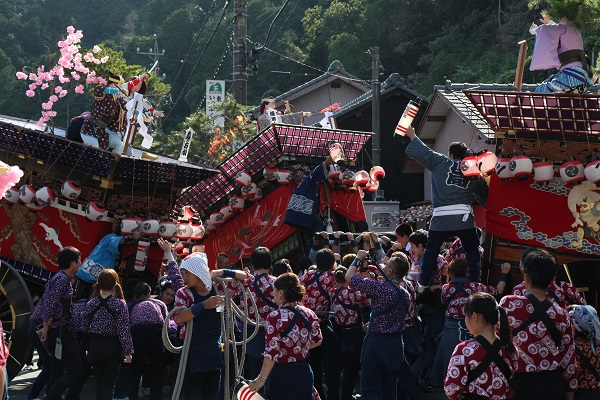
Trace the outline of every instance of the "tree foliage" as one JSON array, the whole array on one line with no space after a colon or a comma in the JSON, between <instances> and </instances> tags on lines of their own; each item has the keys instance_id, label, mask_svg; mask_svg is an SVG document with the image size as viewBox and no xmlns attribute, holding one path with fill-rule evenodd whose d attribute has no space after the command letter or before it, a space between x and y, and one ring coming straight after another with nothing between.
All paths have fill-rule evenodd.
<instances>
[{"instance_id":1,"label":"tree foliage","mask_svg":"<svg viewBox=\"0 0 600 400\"><path fill-rule=\"evenodd\" d=\"M449 80L456 82L513 83L518 52L517 41L529 38L528 26L539 19L538 10L531 10L525 0L291 0L274 21L284 2L280 0L247 0L247 50L255 49L256 62L248 66L248 105L257 105L265 95L278 95L323 74L334 60L339 60L351 74L366 80L371 78L369 48L378 45L385 76L398 72L410 88L426 96L431 95L433 86ZM83 48L99 44L111 57L110 68L127 75L135 75L148 70L153 63L153 57L141 53L153 48L156 34L159 48L161 80L153 76L149 83L154 100L167 116L161 126L167 149L176 137L190 124L198 124L199 137L205 136L202 155L209 150L207 132L211 132L200 110L204 107L205 82L209 79L225 79L231 89L233 8L230 4L225 19L220 20L225 2L214 0L116 0L98 3L87 0L12 0L0 2L0 76L5 81L0 100L0 112L18 117L36 119L37 107L23 95L25 88L13 75L25 65L49 65L48 57L66 26L71 25L85 32ZM590 9L589 19L598 14L600 0L551 0L544 4L580 4ZM591 55L600 49L600 33L592 28L584 33L585 50ZM537 83L548 75L543 72L532 73L526 70L524 83ZM85 110L91 101L89 97L80 104L72 104L72 110ZM220 134L225 141L230 128Z\"/></svg>"}]
</instances>

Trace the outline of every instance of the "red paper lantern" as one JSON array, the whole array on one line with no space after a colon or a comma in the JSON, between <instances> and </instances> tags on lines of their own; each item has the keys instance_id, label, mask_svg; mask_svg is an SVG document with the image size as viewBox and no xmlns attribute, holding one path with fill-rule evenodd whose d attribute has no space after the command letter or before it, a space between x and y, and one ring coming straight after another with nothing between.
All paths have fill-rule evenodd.
<instances>
[{"instance_id":1,"label":"red paper lantern","mask_svg":"<svg viewBox=\"0 0 600 400\"><path fill-rule=\"evenodd\" d=\"M472 151L468 150L465 157L461 160L460 165L460 169L464 176L468 178L473 180L478 178L481 174L477 164L477 158Z\"/></svg>"}]
</instances>

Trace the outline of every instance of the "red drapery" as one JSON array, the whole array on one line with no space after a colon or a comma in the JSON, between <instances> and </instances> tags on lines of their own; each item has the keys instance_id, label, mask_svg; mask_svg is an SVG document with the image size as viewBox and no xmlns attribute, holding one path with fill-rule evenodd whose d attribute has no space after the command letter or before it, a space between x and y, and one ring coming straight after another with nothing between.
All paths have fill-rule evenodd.
<instances>
[{"instance_id":1,"label":"red drapery","mask_svg":"<svg viewBox=\"0 0 600 400\"><path fill-rule=\"evenodd\" d=\"M490 234L522 244L587 254L594 256L600 255L600 235L599 231L600 213L600 188L587 180L572 187L567 187L561 179L555 178L545 185L537 185L531 178L521 181L514 179L505 183L496 176L492 176L487 204L487 224L486 229Z\"/></svg>"}]
</instances>

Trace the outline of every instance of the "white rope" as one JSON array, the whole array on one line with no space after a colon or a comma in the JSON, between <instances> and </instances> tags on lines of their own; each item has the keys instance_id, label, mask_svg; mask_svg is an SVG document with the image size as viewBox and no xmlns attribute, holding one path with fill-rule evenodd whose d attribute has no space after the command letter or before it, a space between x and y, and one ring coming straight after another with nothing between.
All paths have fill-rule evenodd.
<instances>
[{"instance_id":1,"label":"white rope","mask_svg":"<svg viewBox=\"0 0 600 400\"><path fill-rule=\"evenodd\" d=\"M189 350L192 336L193 326L193 318L186 322L186 334L184 339L183 346L179 347L174 346L170 340L168 333L168 326L173 314L180 311L187 309L187 307L182 306L180 307L176 307L172 310L169 313L165 319L162 332L163 342L168 351L175 353L181 353L181 357L176 380L172 396L172 400L178 400L182 389Z\"/></svg>"},{"instance_id":2,"label":"white rope","mask_svg":"<svg viewBox=\"0 0 600 400\"><path fill-rule=\"evenodd\" d=\"M224 398L227 399L236 400L235 393L230 394L229 373L231 361L228 347L233 346L233 361L236 380L240 377L246 355L246 343L254 339L257 334L260 327L264 326L264 321L260 321L256 300L248 288L243 288L242 292L244 305L249 303L247 301L249 296L253 308L256 312L256 321L249 318L247 312L242 311L233 300L230 295L225 284L230 278L223 279L218 277L216 280L218 284L222 285L225 299L224 306L224 311L221 316L222 330L222 337L225 345L224 350L225 365ZM193 319L186 322L186 333L182 347L174 346L170 340L168 330L169 322L174 314L188 308L184 306L172 309L165 319L162 331L162 338L166 349L172 353L182 353L172 397L172 400L178 400L182 389L189 350L192 336L193 324ZM242 321L243 325L241 342L237 342L235 337L234 322L234 315ZM251 335L248 338L248 324L255 327ZM242 346L241 356L238 359L237 346Z\"/></svg>"}]
</instances>

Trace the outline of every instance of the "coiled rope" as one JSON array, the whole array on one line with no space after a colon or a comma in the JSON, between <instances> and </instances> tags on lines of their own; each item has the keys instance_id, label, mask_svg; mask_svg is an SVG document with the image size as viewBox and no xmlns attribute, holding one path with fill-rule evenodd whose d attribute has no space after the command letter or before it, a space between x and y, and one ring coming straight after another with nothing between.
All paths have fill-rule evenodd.
<instances>
[{"instance_id":1,"label":"coiled rope","mask_svg":"<svg viewBox=\"0 0 600 400\"><path fill-rule=\"evenodd\" d=\"M231 361L229 349L232 344L233 361L236 380L240 378L246 354L246 343L254 339L260 326L264 326L257 311L256 313L257 320L253 320L248 317L247 312L242 311L235 303L227 290L226 283L233 280L232 278L216 278L217 284L222 285L224 297L224 310L221 314L222 336L224 343L224 351L225 365L224 398L235 400L235 393L230 393L231 389L229 382L229 373ZM174 314L188 308L183 306L177 307L170 311L163 325L162 338L166 349L172 353L182 353L172 396L172 400L179 400L185 375L185 371L193 329L193 319L186 322L186 333L182 347L178 347L173 345L169 337L168 329L169 323ZM255 297L250 294L249 288L244 288L242 292L244 305L249 297L254 310L258 310ZM242 341L236 341L234 315L242 322ZM248 324L255 327L252 334L248 337ZM238 351L237 346L242 346L241 357L238 358Z\"/></svg>"}]
</instances>

